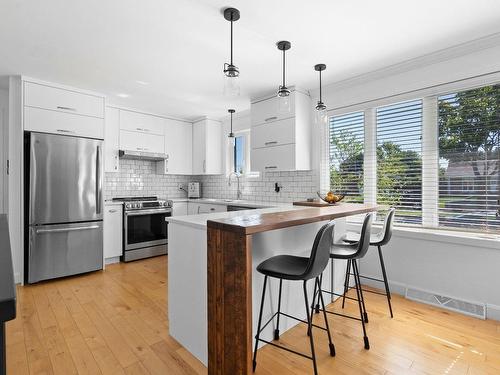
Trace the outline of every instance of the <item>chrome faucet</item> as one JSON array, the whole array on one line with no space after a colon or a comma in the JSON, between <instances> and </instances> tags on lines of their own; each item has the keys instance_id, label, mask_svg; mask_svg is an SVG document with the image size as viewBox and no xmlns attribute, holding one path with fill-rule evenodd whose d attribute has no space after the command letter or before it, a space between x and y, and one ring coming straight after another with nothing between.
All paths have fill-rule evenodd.
<instances>
[{"instance_id":1,"label":"chrome faucet","mask_svg":"<svg viewBox=\"0 0 500 375\"><path fill-rule=\"evenodd\" d=\"M232 181L232 177L233 175L236 177L237 181L237 200L240 200L242 197L242 192L240 188L240 182L241 174L239 174L235 172L231 172L228 177L228 186L231 186Z\"/></svg>"}]
</instances>

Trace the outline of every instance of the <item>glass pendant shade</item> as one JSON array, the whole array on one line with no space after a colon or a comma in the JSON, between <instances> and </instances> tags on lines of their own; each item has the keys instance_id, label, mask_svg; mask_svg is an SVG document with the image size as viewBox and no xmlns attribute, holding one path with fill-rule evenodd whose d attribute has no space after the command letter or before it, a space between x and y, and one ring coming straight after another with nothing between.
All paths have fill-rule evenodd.
<instances>
[{"instance_id":1,"label":"glass pendant shade","mask_svg":"<svg viewBox=\"0 0 500 375\"><path fill-rule=\"evenodd\" d=\"M228 76L226 73L224 76L224 95L227 96L239 96L240 94L239 76Z\"/></svg>"},{"instance_id":2,"label":"glass pendant shade","mask_svg":"<svg viewBox=\"0 0 500 375\"><path fill-rule=\"evenodd\" d=\"M291 110L291 98L290 93L283 95L279 95L278 93L278 112L281 113L289 113Z\"/></svg>"},{"instance_id":3,"label":"glass pendant shade","mask_svg":"<svg viewBox=\"0 0 500 375\"><path fill-rule=\"evenodd\" d=\"M323 125L327 126L328 120L328 115L327 111L326 106L324 108L320 109L316 109L315 118L317 124L319 125Z\"/></svg>"},{"instance_id":4,"label":"glass pendant shade","mask_svg":"<svg viewBox=\"0 0 500 375\"><path fill-rule=\"evenodd\" d=\"M228 142L229 146L234 147L236 138L234 133L233 132L233 115L235 112L235 110L233 109L228 109L228 111L230 115L230 131L228 135Z\"/></svg>"}]
</instances>

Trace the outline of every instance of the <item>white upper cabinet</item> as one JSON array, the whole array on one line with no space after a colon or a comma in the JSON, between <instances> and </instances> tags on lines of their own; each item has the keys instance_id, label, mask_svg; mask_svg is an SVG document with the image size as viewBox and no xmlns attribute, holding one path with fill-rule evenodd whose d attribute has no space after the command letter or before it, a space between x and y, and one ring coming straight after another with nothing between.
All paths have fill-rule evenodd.
<instances>
[{"instance_id":1,"label":"white upper cabinet","mask_svg":"<svg viewBox=\"0 0 500 375\"><path fill-rule=\"evenodd\" d=\"M105 102L104 97L80 92L76 90L64 88L54 87L46 84L42 84L29 81L24 81L23 89L24 107L23 111L24 115L23 122L24 130L65 135L79 136L100 139L104 139L104 110Z\"/></svg>"},{"instance_id":2,"label":"white upper cabinet","mask_svg":"<svg viewBox=\"0 0 500 375\"><path fill-rule=\"evenodd\" d=\"M24 84L24 105L27 106L57 111L74 114L104 118L104 98L79 92L26 81Z\"/></svg>"},{"instance_id":3,"label":"white upper cabinet","mask_svg":"<svg viewBox=\"0 0 500 375\"><path fill-rule=\"evenodd\" d=\"M222 174L222 126L219 121L204 119L193 124L193 135L192 148L193 146L192 158L193 174L197 175L208 174Z\"/></svg>"},{"instance_id":4,"label":"white upper cabinet","mask_svg":"<svg viewBox=\"0 0 500 375\"><path fill-rule=\"evenodd\" d=\"M120 129L122 130L131 131L149 134L164 135L165 119L161 117L134 112L133 111L121 110L120 117Z\"/></svg>"},{"instance_id":5,"label":"white upper cabinet","mask_svg":"<svg viewBox=\"0 0 500 375\"><path fill-rule=\"evenodd\" d=\"M124 150L164 154L164 138L165 137L153 134L148 134L124 130L120 130L120 149Z\"/></svg>"},{"instance_id":6,"label":"white upper cabinet","mask_svg":"<svg viewBox=\"0 0 500 375\"><path fill-rule=\"evenodd\" d=\"M290 96L291 108L290 112L282 113L278 111L278 99L274 97L252 103L251 108L251 121L252 125L251 132L251 163L253 171L284 171L311 170L311 135L312 131L311 110L311 101L308 94L294 90Z\"/></svg>"},{"instance_id":7,"label":"white upper cabinet","mask_svg":"<svg viewBox=\"0 0 500 375\"><path fill-rule=\"evenodd\" d=\"M165 122L165 146L164 153L168 156L165 161L157 163L157 172L164 174L173 174L188 175L192 174L192 154L193 128L191 123L176 120L166 119Z\"/></svg>"},{"instance_id":8,"label":"white upper cabinet","mask_svg":"<svg viewBox=\"0 0 500 375\"><path fill-rule=\"evenodd\" d=\"M119 146L120 124L120 110L116 108L106 107L105 114L104 143L104 168L105 172L118 172L119 168Z\"/></svg>"}]
</instances>

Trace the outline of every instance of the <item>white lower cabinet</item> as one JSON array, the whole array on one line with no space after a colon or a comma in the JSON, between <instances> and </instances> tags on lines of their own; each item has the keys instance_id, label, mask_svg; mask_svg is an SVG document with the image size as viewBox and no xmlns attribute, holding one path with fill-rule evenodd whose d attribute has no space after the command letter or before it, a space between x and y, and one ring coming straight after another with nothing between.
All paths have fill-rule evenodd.
<instances>
[{"instance_id":1,"label":"white lower cabinet","mask_svg":"<svg viewBox=\"0 0 500 375\"><path fill-rule=\"evenodd\" d=\"M105 205L103 220L103 250L105 259L122 256L123 246L122 239L123 217L123 206L119 204L114 204L110 205Z\"/></svg>"},{"instance_id":2,"label":"white lower cabinet","mask_svg":"<svg viewBox=\"0 0 500 375\"><path fill-rule=\"evenodd\" d=\"M226 212L228 208L224 205L209 204L205 203L188 202L188 215L193 215L210 213L221 212Z\"/></svg>"},{"instance_id":3,"label":"white lower cabinet","mask_svg":"<svg viewBox=\"0 0 500 375\"><path fill-rule=\"evenodd\" d=\"M179 216L188 215L188 202L175 202L174 200L172 210L172 216Z\"/></svg>"}]
</instances>

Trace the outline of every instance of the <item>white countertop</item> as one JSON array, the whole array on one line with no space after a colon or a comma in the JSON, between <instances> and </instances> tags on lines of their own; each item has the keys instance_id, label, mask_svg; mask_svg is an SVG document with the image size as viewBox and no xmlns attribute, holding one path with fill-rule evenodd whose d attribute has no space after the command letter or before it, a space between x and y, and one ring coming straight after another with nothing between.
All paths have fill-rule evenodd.
<instances>
[{"instance_id":1,"label":"white countertop","mask_svg":"<svg viewBox=\"0 0 500 375\"><path fill-rule=\"evenodd\" d=\"M260 201L239 200L233 199L225 199L203 198L177 198L171 200L174 202L188 202L204 204L209 204L222 205L229 206L227 205L255 208L266 208L273 207L284 204L289 205L289 203L264 202Z\"/></svg>"},{"instance_id":2,"label":"white countertop","mask_svg":"<svg viewBox=\"0 0 500 375\"><path fill-rule=\"evenodd\" d=\"M224 212L218 212L205 214L189 215L171 217L167 217L166 221L170 223L181 224L201 229L205 229L208 220L211 220L253 215L258 214L265 213L280 212L301 209L305 207L295 206L291 203L263 202L258 202L241 200L222 203L222 200L197 199L196 202L203 203L219 204L243 206L256 207L264 207L266 208L261 208L245 210Z\"/></svg>"}]
</instances>

